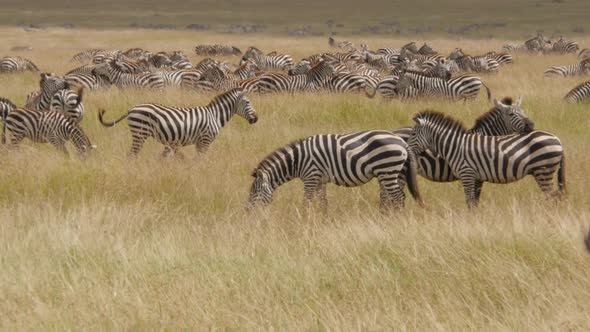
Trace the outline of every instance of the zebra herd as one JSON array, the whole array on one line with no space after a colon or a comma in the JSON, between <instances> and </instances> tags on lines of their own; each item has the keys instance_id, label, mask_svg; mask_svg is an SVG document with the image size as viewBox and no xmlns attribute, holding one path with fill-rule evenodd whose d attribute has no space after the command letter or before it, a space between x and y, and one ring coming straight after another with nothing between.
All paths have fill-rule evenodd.
<instances>
[{"instance_id":1,"label":"zebra herd","mask_svg":"<svg viewBox=\"0 0 590 332\"><path fill-rule=\"evenodd\" d=\"M204 153L235 114L254 125L258 120L258 114L247 95L251 93L342 92L362 91L371 98L378 93L390 98L410 99L432 97L454 100L475 100L483 86L490 101L491 91L476 73L493 74L514 61L509 53L488 52L482 55L469 55L457 47L446 57L437 52L426 42L419 48L414 41L399 48L382 48L372 52L364 43L358 51L351 42L328 39L328 45L338 51L311 55L295 62L290 55L274 52L266 53L255 47L249 47L243 54L237 47L224 45L198 45L194 51L201 55L241 55L239 65L207 58L193 65L182 51L152 53L137 47L126 51L93 49L75 54L71 61L87 63L64 74L44 73L40 75L39 90L28 94L24 108L19 108L7 99L0 98L0 114L4 125L2 140L9 134L8 146L15 149L24 138L41 143L49 143L66 154L65 143L69 139L83 156L95 147L80 126L85 110L83 99L85 92L115 86L120 89L148 89L162 94L168 86L200 91L216 91L217 95L208 105L188 108L151 104L137 104L116 120L105 120L105 110L99 110L98 117L102 126L111 127L126 119L132 139L129 155L136 156L148 138L153 138L164 146L162 157L173 155L183 158L180 147L194 145L198 153ZM537 129L521 108L522 99L505 98L500 101L493 100L493 108L482 115L470 130L457 120L438 112L427 110L414 115L414 126L394 129L365 131L346 134L327 134L310 136L278 148L261 161L252 173L253 178L247 208L269 204L277 187L295 178L303 180L306 205L318 198L323 209L327 207L326 184L333 183L342 186L361 186L376 177L380 185L380 207L384 212L404 207L406 185L419 206L424 204L418 188L417 175L435 182L462 181L468 207L477 207L483 182L510 183L532 174L543 192L550 196L559 195L565 190L565 174L563 148L558 137ZM590 97L590 85L587 81L565 97L569 101L578 101ZM546 47L547 41L540 36L524 44L532 50ZM560 72L587 71L587 61L582 60L580 69L565 70ZM29 61L15 61L23 68L37 68ZM556 172L558 180L558 191L551 184Z\"/></svg>"}]
</instances>

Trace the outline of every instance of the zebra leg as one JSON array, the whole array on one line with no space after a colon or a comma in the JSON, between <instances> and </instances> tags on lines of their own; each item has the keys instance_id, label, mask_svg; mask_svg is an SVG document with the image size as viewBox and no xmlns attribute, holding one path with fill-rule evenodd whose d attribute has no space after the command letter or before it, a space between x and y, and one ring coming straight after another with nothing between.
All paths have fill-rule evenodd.
<instances>
[{"instance_id":1,"label":"zebra leg","mask_svg":"<svg viewBox=\"0 0 590 332\"><path fill-rule=\"evenodd\" d=\"M209 145L208 143L200 142L199 141L196 145L196 149L198 154L201 155L205 154L208 151Z\"/></svg>"},{"instance_id":2,"label":"zebra leg","mask_svg":"<svg viewBox=\"0 0 590 332\"><path fill-rule=\"evenodd\" d=\"M69 154L65 146L65 141L62 140L54 137L50 137L49 139L48 137L48 142L54 146L58 151L62 152L65 156L69 156Z\"/></svg>"},{"instance_id":3,"label":"zebra leg","mask_svg":"<svg viewBox=\"0 0 590 332\"><path fill-rule=\"evenodd\" d=\"M167 159L172 152L174 150L169 146L165 146L163 151L162 152L160 156L161 159Z\"/></svg>"},{"instance_id":4,"label":"zebra leg","mask_svg":"<svg viewBox=\"0 0 590 332\"><path fill-rule=\"evenodd\" d=\"M389 212L405 207L405 194L400 186L399 179L401 174L397 172L388 172L386 173L381 173L377 175L381 190L380 195L380 210L382 213Z\"/></svg>"},{"instance_id":5,"label":"zebra leg","mask_svg":"<svg viewBox=\"0 0 590 332\"><path fill-rule=\"evenodd\" d=\"M479 200L481 193L483 182L474 178L469 178L465 179L461 179L465 195L468 208L472 209L473 208L477 208Z\"/></svg>"},{"instance_id":6,"label":"zebra leg","mask_svg":"<svg viewBox=\"0 0 590 332\"><path fill-rule=\"evenodd\" d=\"M308 212L311 208L311 204L313 199L317 196L321 195L322 185L319 178L304 179L304 206ZM324 190L325 192L325 187Z\"/></svg>"},{"instance_id":7,"label":"zebra leg","mask_svg":"<svg viewBox=\"0 0 590 332\"><path fill-rule=\"evenodd\" d=\"M327 192L325 183L322 184L321 183L317 193L317 194L320 204L320 209L321 207L323 213L327 215L328 209Z\"/></svg>"},{"instance_id":8,"label":"zebra leg","mask_svg":"<svg viewBox=\"0 0 590 332\"><path fill-rule=\"evenodd\" d=\"M129 153L127 154L131 157L133 157L137 155L141 149L147 138L147 135L141 133L135 132L133 133L132 134L132 145Z\"/></svg>"},{"instance_id":9,"label":"zebra leg","mask_svg":"<svg viewBox=\"0 0 590 332\"><path fill-rule=\"evenodd\" d=\"M555 191L553 183L553 176L555 172L555 169L549 168L541 168L533 170L533 174L536 182L542 191L548 197L555 197L560 195Z\"/></svg>"},{"instance_id":10,"label":"zebra leg","mask_svg":"<svg viewBox=\"0 0 590 332\"><path fill-rule=\"evenodd\" d=\"M17 135L11 134L10 137L8 148L12 150L18 150L20 142L25 138L23 135Z\"/></svg>"}]
</instances>

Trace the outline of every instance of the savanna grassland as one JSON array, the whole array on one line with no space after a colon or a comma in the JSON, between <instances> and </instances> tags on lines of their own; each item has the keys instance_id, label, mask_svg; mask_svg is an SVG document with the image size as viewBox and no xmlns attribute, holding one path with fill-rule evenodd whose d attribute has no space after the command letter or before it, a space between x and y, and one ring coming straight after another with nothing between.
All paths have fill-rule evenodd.
<instances>
[{"instance_id":1,"label":"savanna grassland","mask_svg":"<svg viewBox=\"0 0 590 332\"><path fill-rule=\"evenodd\" d=\"M524 96L523 107L538 128L557 134L565 147L568 190L567 198L560 202L547 201L531 178L509 185L484 185L480 209L468 212L460 183L437 184L418 179L427 207L422 209L408 197L405 210L389 217L379 214L377 182L353 189L328 186L329 215L303 213L301 182L294 181L278 189L272 206L248 215L244 210L251 180L250 172L267 153L295 139L312 134L395 128L410 125L413 113L428 108L452 114L469 125L491 105L482 94L475 102L453 103L436 100L404 103L356 95L311 94L250 96L260 118L253 126L237 116L225 127L205 157L198 157L193 147L184 148L185 160L158 158L163 146L149 140L137 159L126 158L131 140L125 121L112 129L100 126L96 112L103 107L111 120L137 103L152 102L181 106L206 105L213 95L187 91L148 92L111 90L85 94L86 115L81 125L97 148L85 161L77 158L71 145L69 158L42 144L25 144L18 153L2 149L0 184L0 326L7 330L120 329L172 329L187 327L198 329L355 330L590 330L590 255L585 251L582 238L590 225L589 164L590 119L588 105L565 105L561 99L575 85L589 78L545 79L541 73L550 66L576 62L575 56L519 56L498 74L482 76L495 98ZM195 63L194 44L215 42L234 44L243 49L254 44L263 50L285 52L298 58L328 49L325 37L290 38L273 36L199 33L186 31L90 30L51 29L28 33L19 29L1 28L2 54L14 45L33 44L35 51L24 54L43 70L62 74L76 65L68 61L75 52L91 47L118 48L143 47L153 51L183 49ZM38 74L0 75L0 95L22 105L27 94L38 87ZM445 55L457 45L473 55L502 48L503 40L435 39L430 44ZM347 39L368 44L372 48L403 45L408 39L354 36ZM581 46L590 46L590 38L578 38Z\"/></svg>"}]
</instances>

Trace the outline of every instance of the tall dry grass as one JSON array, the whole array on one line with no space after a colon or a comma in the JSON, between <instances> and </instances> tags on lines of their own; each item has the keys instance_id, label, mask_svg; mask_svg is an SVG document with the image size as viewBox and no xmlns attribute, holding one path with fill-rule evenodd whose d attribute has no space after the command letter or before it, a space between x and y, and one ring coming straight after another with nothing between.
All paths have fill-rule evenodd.
<instances>
[{"instance_id":1,"label":"tall dry grass","mask_svg":"<svg viewBox=\"0 0 590 332\"><path fill-rule=\"evenodd\" d=\"M131 142L125 122L106 130L97 123L97 109L106 108L111 119L139 102L157 102L172 105L204 105L213 96L187 91L168 91L164 93L107 91L88 94L85 102L87 113L82 125L98 149L89 159L65 158L48 146L27 143L18 154L3 150L0 166L0 326L9 329L108 329L205 328L311 330L588 330L590 326L590 256L584 251L583 236L590 223L587 141L590 122L587 105L563 105L560 97L584 78L544 79L541 74L548 66L575 62L574 56L522 57L496 76L482 76L496 97L524 95L523 107L539 128L561 137L567 156L568 198L559 204L546 201L532 178L508 185L484 185L480 210L467 211L460 183L438 184L419 179L428 208L421 209L409 199L406 210L386 218L378 213L378 186L375 182L358 188L328 187L329 215L302 212L302 184L296 180L280 188L271 207L248 215L243 210L251 179L249 173L268 152L294 139L313 134L408 126L412 114L427 107L453 114L469 125L490 106L483 96L467 104L436 101L401 103L355 95L250 96L261 118L255 126L235 117L217 138L206 156L198 158L192 147L185 148L186 161L157 159L163 147L150 140L135 161L125 158ZM83 47L146 47L152 50L182 49L189 54L196 43L217 41L292 53L296 58L328 49L324 38L291 39L248 37L232 41L233 36L159 32L147 35L134 31L48 31L29 34L4 28L0 32L5 53L12 44L32 43L37 50L27 55L44 70L62 73L73 66L67 59ZM37 86L36 74L0 76L0 94L22 105L25 95ZM502 40L432 40L434 48L447 52L459 45L472 54L500 48ZM373 48L406 42L376 38L364 40Z\"/></svg>"}]
</instances>

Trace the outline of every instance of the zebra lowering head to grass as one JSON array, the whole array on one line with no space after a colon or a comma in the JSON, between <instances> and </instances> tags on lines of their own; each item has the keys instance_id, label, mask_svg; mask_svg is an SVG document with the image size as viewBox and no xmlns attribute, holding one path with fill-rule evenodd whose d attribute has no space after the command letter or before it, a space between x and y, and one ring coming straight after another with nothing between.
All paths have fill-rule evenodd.
<instances>
[{"instance_id":1,"label":"zebra lowering head to grass","mask_svg":"<svg viewBox=\"0 0 590 332\"><path fill-rule=\"evenodd\" d=\"M318 90L324 83L324 81L330 78L334 75L334 68L326 61L321 61L304 74L290 76L279 73L272 73L261 75L258 81L258 89L260 93L273 92L287 92L291 93Z\"/></svg>"},{"instance_id":2,"label":"zebra lowering head to grass","mask_svg":"<svg viewBox=\"0 0 590 332\"><path fill-rule=\"evenodd\" d=\"M37 66L30 60L17 56L11 56L0 59L0 73L11 73L16 72L29 71L38 72L39 70Z\"/></svg>"},{"instance_id":3,"label":"zebra lowering head to grass","mask_svg":"<svg viewBox=\"0 0 590 332\"><path fill-rule=\"evenodd\" d=\"M103 119L105 110L99 110L99 120L104 127L111 127L127 118L133 141L129 155L137 155L147 138L152 137L165 146L162 156L166 157L173 152L182 158L182 154L178 151L181 147L194 144L199 153L205 153L222 128L228 123L235 114L245 119L251 124L256 123L258 119L257 115L250 101L242 88L237 88L218 95L206 106L200 106L189 108L168 107L156 104L144 104L135 106L117 120L108 122Z\"/></svg>"},{"instance_id":4,"label":"zebra lowering head to grass","mask_svg":"<svg viewBox=\"0 0 590 332\"><path fill-rule=\"evenodd\" d=\"M520 107L523 98L519 98L514 104L511 97L507 97L500 101L494 100L494 107L490 110L479 117L472 128L467 131L469 133L490 136L503 136L518 133L525 133L534 130L534 123L528 118ZM432 153L429 149L417 155L418 173L429 180L436 182L451 182L457 180L445 159ZM413 127L406 127L392 130L392 132L407 141L410 137Z\"/></svg>"},{"instance_id":5,"label":"zebra lowering head to grass","mask_svg":"<svg viewBox=\"0 0 590 332\"><path fill-rule=\"evenodd\" d=\"M582 102L586 103L590 102L590 80L580 84L567 93L567 94L564 98L565 101L569 103L582 103Z\"/></svg>"},{"instance_id":6,"label":"zebra lowering head to grass","mask_svg":"<svg viewBox=\"0 0 590 332\"><path fill-rule=\"evenodd\" d=\"M468 133L462 123L441 113L433 111L424 111L415 115L413 119L416 123L408 143L409 147L417 154L429 150L435 155L439 155L447 162L453 173L462 183L468 207L476 207L479 202L483 182L500 183L509 183L519 180L528 175L533 175L541 190L548 195L556 194L553 183L553 175L557 170L558 190L557 194L561 194L565 189L565 174L563 150L561 142L555 135L541 131L536 131L506 136L487 136Z\"/></svg>"},{"instance_id":7,"label":"zebra lowering head to grass","mask_svg":"<svg viewBox=\"0 0 590 332\"><path fill-rule=\"evenodd\" d=\"M79 154L83 155L87 153L92 149L97 148L90 141L84 132L77 124L66 117L64 113L57 111L44 110L46 111L22 109L16 109L8 114L5 123L5 130L9 136L9 148L16 148L25 137L36 143L50 143L57 149L67 155L68 153L64 143L71 139ZM5 142L5 131L1 140Z\"/></svg>"},{"instance_id":8,"label":"zebra lowering head to grass","mask_svg":"<svg viewBox=\"0 0 590 332\"><path fill-rule=\"evenodd\" d=\"M304 186L304 198L307 205L315 198L319 198L322 209L327 210L326 184L331 183L347 187L360 186L377 177L381 188L380 199L380 207L383 212L404 206L405 196L400 184L402 176L406 176L411 194L418 203L423 205L416 181L415 161L404 140L388 131L365 131L341 135L337 134L314 135L291 143L276 150L262 160L252 173L254 180L251 186L247 208L271 204L274 191L283 184L295 178L302 179ZM402 174L405 165L410 174Z\"/></svg>"},{"instance_id":9,"label":"zebra lowering head to grass","mask_svg":"<svg viewBox=\"0 0 590 332\"><path fill-rule=\"evenodd\" d=\"M590 74L590 59L586 59L581 61L577 64L572 65L556 66L550 68L544 72L544 76L549 77L554 77L556 76L565 77L582 75L586 75Z\"/></svg>"},{"instance_id":10,"label":"zebra lowering head to grass","mask_svg":"<svg viewBox=\"0 0 590 332\"><path fill-rule=\"evenodd\" d=\"M447 98L453 100L461 99L466 100L477 98L482 85L486 88L488 100L492 97L489 89L479 77L466 75L460 76L446 80L438 77L429 77L421 73L405 72L400 78L396 88L397 95L403 96L408 94L406 91L407 89L418 91L408 95L412 96L417 95L421 97L438 97Z\"/></svg>"}]
</instances>

